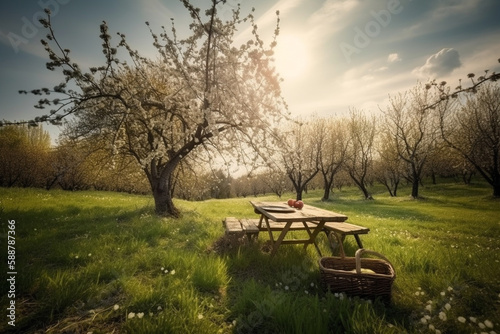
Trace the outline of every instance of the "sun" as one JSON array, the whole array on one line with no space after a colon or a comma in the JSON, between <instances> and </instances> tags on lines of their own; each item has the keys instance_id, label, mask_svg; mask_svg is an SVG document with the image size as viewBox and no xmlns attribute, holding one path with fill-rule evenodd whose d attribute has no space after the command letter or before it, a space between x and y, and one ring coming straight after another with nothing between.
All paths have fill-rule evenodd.
<instances>
[{"instance_id":1,"label":"sun","mask_svg":"<svg viewBox=\"0 0 500 334\"><path fill-rule=\"evenodd\" d=\"M297 35L284 35L278 37L277 41L278 43L275 52L275 63L278 73L285 79L294 79L298 78L306 72L309 61L309 57L306 45Z\"/></svg>"}]
</instances>

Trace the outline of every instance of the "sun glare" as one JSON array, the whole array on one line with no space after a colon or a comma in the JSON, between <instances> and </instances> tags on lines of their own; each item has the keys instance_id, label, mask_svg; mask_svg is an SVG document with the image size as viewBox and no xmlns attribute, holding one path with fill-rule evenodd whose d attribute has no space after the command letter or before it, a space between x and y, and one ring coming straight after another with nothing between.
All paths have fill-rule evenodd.
<instances>
[{"instance_id":1,"label":"sun glare","mask_svg":"<svg viewBox=\"0 0 500 334\"><path fill-rule=\"evenodd\" d=\"M298 37L294 35L284 35L277 38L278 45L276 46L275 55L276 67L281 76L285 79L294 79L299 77L306 72L309 58L305 43Z\"/></svg>"}]
</instances>

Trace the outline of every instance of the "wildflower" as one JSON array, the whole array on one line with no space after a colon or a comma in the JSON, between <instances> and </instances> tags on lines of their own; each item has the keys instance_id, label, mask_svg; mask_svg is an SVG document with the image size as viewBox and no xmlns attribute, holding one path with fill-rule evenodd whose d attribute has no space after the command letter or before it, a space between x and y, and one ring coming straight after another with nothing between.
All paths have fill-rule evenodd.
<instances>
[{"instance_id":1,"label":"wildflower","mask_svg":"<svg viewBox=\"0 0 500 334\"><path fill-rule=\"evenodd\" d=\"M313 287L316 285L313 283L311 283L310 286Z\"/></svg>"},{"instance_id":2,"label":"wildflower","mask_svg":"<svg viewBox=\"0 0 500 334\"><path fill-rule=\"evenodd\" d=\"M157 308L158 311L161 311L162 309L161 305L160 307L159 305Z\"/></svg>"},{"instance_id":3,"label":"wildflower","mask_svg":"<svg viewBox=\"0 0 500 334\"><path fill-rule=\"evenodd\" d=\"M305 289L305 294L309 294L310 293L306 290Z\"/></svg>"},{"instance_id":4,"label":"wildflower","mask_svg":"<svg viewBox=\"0 0 500 334\"><path fill-rule=\"evenodd\" d=\"M478 322L477 321L477 318L475 317L469 317L469 320L474 323Z\"/></svg>"},{"instance_id":5,"label":"wildflower","mask_svg":"<svg viewBox=\"0 0 500 334\"><path fill-rule=\"evenodd\" d=\"M431 324L429 324L429 330L434 331L435 330L435 326Z\"/></svg>"},{"instance_id":6,"label":"wildflower","mask_svg":"<svg viewBox=\"0 0 500 334\"><path fill-rule=\"evenodd\" d=\"M172 275L173 275L177 272L174 270L173 270L169 273Z\"/></svg>"},{"instance_id":7,"label":"wildflower","mask_svg":"<svg viewBox=\"0 0 500 334\"><path fill-rule=\"evenodd\" d=\"M119 309L119 305L117 304L116 303L113 307L113 311L114 309L115 311Z\"/></svg>"},{"instance_id":8,"label":"wildflower","mask_svg":"<svg viewBox=\"0 0 500 334\"><path fill-rule=\"evenodd\" d=\"M200 320L204 318L203 314L198 314L198 319L200 319Z\"/></svg>"},{"instance_id":9,"label":"wildflower","mask_svg":"<svg viewBox=\"0 0 500 334\"><path fill-rule=\"evenodd\" d=\"M486 327L481 321L478 325L481 329L485 329Z\"/></svg>"},{"instance_id":10,"label":"wildflower","mask_svg":"<svg viewBox=\"0 0 500 334\"><path fill-rule=\"evenodd\" d=\"M164 273L167 274L168 274L169 271L168 270L164 270Z\"/></svg>"},{"instance_id":11,"label":"wildflower","mask_svg":"<svg viewBox=\"0 0 500 334\"><path fill-rule=\"evenodd\" d=\"M287 286L285 286L285 290L287 290L288 292L289 288L288 286Z\"/></svg>"},{"instance_id":12,"label":"wildflower","mask_svg":"<svg viewBox=\"0 0 500 334\"><path fill-rule=\"evenodd\" d=\"M456 319L460 322L463 323L467 322L466 321L466 319L464 317L460 316Z\"/></svg>"},{"instance_id":13,"label":"wildflower","mask_svg":"<svg viewBox=\"0 0 500 334\"><path fill-rule=\"evenodd\" d=\"M164 271L164 267L161 267L161 271Z\"/></svg>"},{"instance_id":14,"label":"wildflower","mask_svg":"<svg viewBox=\"0 0 500 334\"><path fill-rule=\"evenodd\" d=\"M431 304L428 304L425 308L426 310L430 312L432 308Z\"/></svg>"},{"instance_id":15,"label":"wildflower","mask_svg":"<svg viewBox=\"0 0 500 334\"><path fill-rule=\"evenodd\" d=\"M447 319L446 313L445 312L441 312L439 313L439 317L442 321L446 321Z\"/></svg>"},{"instance_id":16,"label":"wildflower","mask_svg":"<svg viewBox=\"0 0 500 334\"><path fill-rule=\"evenodd\" d=\"M445 296L445 292L443 290L440 294L441 296Z\"/></svg>"},{"instance_id":17,"label":"wildflower","mask_svg":"<svg viewBox=\"0 0 500 334\"><path fill-rule=\"evenodd\" d=\"M491 321L487 320L484 321L485 326L491 329L492 327L493 329L493 323Z\"/></svg>"},{"instance_id":18,"label":"wildflower","mask_svg":"<svg viewBox=\"0 0 500 334\"><path fill-rule=\"evenodd\" d=\"M130 319L134 318L136 314L134 312L130 312L127 317L129 319Z\"/></svg>"},{"instance_id":19,"label":"wildflower","mask_svg":"<svg viewBox=\"0 0 500 334\"><path fill-rule=\"evenodd\" d=\"M78 259L80 257L77 255L76 254L75 259Z\"/></svg>"},{"instance_id":20,"label":"wildflower","mask_svg":"<svg viewBox=\"0 0 500 334\"><path fill-rule=\"evenodd\" d=\"M140 319L142 319L144 315L144 313L142 312L138 313L137 312L137 317Z\"/></svg>"},{"instance_id":21,"label":"wildflower","mask_svg":"<svg viewBox=\"0 0 500 334\"><path fill-rule=\"evenodd\" d=\"M427 324L427 319L424 317L423 316L420 320L422 324Z\"/></svg>"},{"instance_id":22,"label":"wildflower","mask_svg":"<svg viewBox=\"0 0 500 334\"><path fill-rule=\"evenodd\" d=\"M449 290L450 292L454 290L453 289L450 285L448 288L448 292Z\"/></svg>"},{"instance_id":23,"label":"wildflower","mask_svg":"<svg viewBox=\"0 0 500 334\"><path fill-rule=\"evenodd\" d=\"M445 307L448 312L451 308L451 305L448 303L444 305L446 306Z\"/></svg>"},{"instance_id":24,"label":"wildflower","mask_svg":"<svg viewBox=\"0 0 500 334\"><path fill-rule=\"evenodd\" d=\"M92 253L90 253L89 252L88 257L91 257L92 255Z\"/></svg>"}]
</instances>

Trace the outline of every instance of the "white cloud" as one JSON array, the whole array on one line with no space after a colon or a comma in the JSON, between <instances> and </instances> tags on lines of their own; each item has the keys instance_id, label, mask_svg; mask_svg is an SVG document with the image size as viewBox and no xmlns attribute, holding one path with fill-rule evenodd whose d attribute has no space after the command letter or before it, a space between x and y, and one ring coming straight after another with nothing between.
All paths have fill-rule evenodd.
<instances>
[{"instance_id":1,"label":"white cloud","mask_svg":"<svg viewBox=\"0 0 500 334\"><path fill-rule=\"evenodd\" d=\"M389 54L387 61L390 63L398 62L402 60L398 54L399 53L391 53L393 54Z\"/></svg>"},{"instance_id":2,"label":"white cloud","mask_svg":"<svg viewBox=\"0 0 500 334\"><path fill-rule=\"evenodd\" d=\"M452 48L443 48L442 50L435 54L429 57L424 65L413 70L413 73L419 76L424 77L436 77L443 76L449 74L454 70L462 66L462 65L458 51Z\"/></svg>"}]
</instances>

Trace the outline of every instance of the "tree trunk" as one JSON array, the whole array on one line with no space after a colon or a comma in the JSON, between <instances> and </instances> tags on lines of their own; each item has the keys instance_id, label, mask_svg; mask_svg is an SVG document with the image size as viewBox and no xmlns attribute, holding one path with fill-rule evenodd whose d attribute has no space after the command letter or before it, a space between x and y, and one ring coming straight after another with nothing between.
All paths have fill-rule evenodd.
<instances>
[{"instance_id":1,"label":"tree trunk","mask_svg":"<svg viewBox=\"0 0 500 334\"><path fill-rule=\"evenodd\" d=\"M324 194L322 199L320 200L324 201L328 201L330 198L331 191L333 183L333 174L335 173L332 173L331 177L328 177L325 172L324 174L322 171L323 176L324 186Z\"/></svg>"},{"instance_id":2,"label":"tree trunk","mask_svg":"<svg viewBox=\"0 0 500 334\"><path fill-rule=\"evenodd\" d=\"M155 211L158 215L165 216L169 216L178 217L180 213L174 205L170 190L165 187L158 185L153 191L153 195L155 203Z\"/></svg>"},{"instance_id":3,"label":"tree trunk","mask_svg":"<svg viewBox=\"0 0 500 334\"><path fill-rule=\"evenodd\" d=\"M155 203L155 211L158 215L163 216L179 217L180 213L173 203L173 189L175 185L173 174L179 162L172 161L167 164L160 167L156 166L152 163L151 171L144 169L150 182L151 187Z\"/></svg>"},{"instance_id":4,"label":"tree trunk","mask_svg":"<svg viewBox=\"0 0 500 334\"><path fill-rule=\"evenodd\" d=\"M323 198L320 200L324 201L328 201L330 197L331 188L326 186L327 185L325 185Z\"/></svg>"},{"instance_id":5,"label":"tree trunk","mask_svg":"<svg viewBox=\"0 0 500 334\"><path fill-rule=\"evenodd\" d=\"M415 175L413 176L412 185L412 189L411 196L415 199L417 199L419 196L419 180L417 176Z\"/></svg>"},{"instance_id":6,"label":"tree trunk","mask_svg":"<svg viewBox=\"0 0 500 334\"><path fill-rule=\"evenodd\" d=\"M492 184L493 190L493 196L496 198L500 198L500 175L497 174L494 179Z\"/></svg>"}]
</instances>

